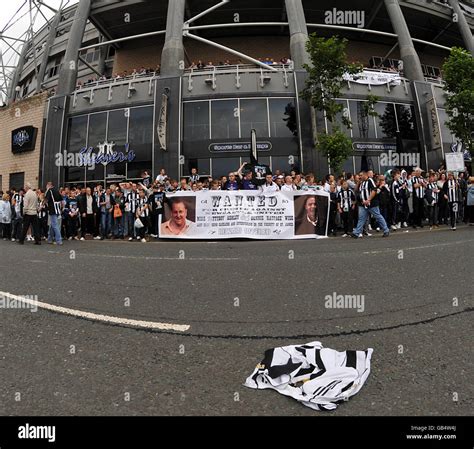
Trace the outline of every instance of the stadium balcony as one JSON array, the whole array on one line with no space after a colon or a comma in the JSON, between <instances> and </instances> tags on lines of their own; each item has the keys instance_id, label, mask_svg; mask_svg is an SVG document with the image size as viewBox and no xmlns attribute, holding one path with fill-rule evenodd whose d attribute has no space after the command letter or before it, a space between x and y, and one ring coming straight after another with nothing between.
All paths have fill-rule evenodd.
<instances>
[{"instance_id":1,"label":"stadium balcony","mask_svg":"<svg viewBox=\"0 0 474 449\"><path fill-rule=\"evenodd\" d=\"M152 102L155 89L154 86L154 81L159 74L156 71L144 74L137 74L124 77L117 77L89 82L77 87L72 95L71 110L88 109L96 104L102 106L109 103L125 103L131 101Z\"/></svg>"}]
</instances>

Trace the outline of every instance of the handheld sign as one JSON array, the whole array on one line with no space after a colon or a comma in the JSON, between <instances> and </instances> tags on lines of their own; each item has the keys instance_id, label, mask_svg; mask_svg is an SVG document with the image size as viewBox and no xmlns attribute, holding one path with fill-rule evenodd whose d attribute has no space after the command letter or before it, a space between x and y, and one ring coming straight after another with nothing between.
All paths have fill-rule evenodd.
<instances>
[{"instance_id":1,"label":"handheld sign","mask_svg":"<svg viewBox=\"0 0 474 449\"><path fill-rule=\"evenodd\" d=\"M243 168L247 171L252 171L253 175L253 181L255 185L260 186L264 184L266 175L272 174L269 166L262 164L258 163L257 137L255 129L251 129L251 134L250 162Z\"/></svg>"}]
</instances>

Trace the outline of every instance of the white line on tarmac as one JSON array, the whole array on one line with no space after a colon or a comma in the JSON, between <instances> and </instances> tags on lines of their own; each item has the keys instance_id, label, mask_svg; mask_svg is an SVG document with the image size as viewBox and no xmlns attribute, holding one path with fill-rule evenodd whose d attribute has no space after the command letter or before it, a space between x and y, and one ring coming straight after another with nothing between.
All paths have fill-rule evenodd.
<instances>
[{"instance_id":1,"label":"white line on tarmac","mask_svg":"<svg viewBox=\"0 0 474 449\"><path fill-rule=\"evenodd\" d=\"M363 252L363 254L377 254L389 252L397 252L401 250L415 250L422 249L435 248L443 246L448 246L456 244L466 243L469 241L464 240L462 241L458 241L442 243L434 244L430 245L426 245L414 247L402 248L387 248L382 250L378 250L370 251Z\"/></svg>"},{"instance_id":2,"label":"white line on tarmac","mask_svg":"<svg viewBox=\"0 0 474 449\"><path fill-rule=\"evenodd\" d=\"M0 291L0 297L7 298L28 304L35 307L71 316L112 324L123 325L147 329L170 330L184 332L190 329L190 325L181 324L163 323L123 318L87 312L82 311L58 306L42 302Z\"/></svg>"},{"instance_id":3,"label":"white line on tarmac","mask_svg":"<svg viewBox=\"0 0 474 449\"><path fill-rule=\"evenodd\" d=\"M97 258L96 257L127 259L153 260L181 260L204 261L231 261L240 260L240 258L236 258L202 257L162 257L146 256L112 255L105 254L85 253L78 253L78 256L82 257L84 256ZM58 251L48 251L48 253L55 254L63 254Z\"/></svg>"}]
</instances>

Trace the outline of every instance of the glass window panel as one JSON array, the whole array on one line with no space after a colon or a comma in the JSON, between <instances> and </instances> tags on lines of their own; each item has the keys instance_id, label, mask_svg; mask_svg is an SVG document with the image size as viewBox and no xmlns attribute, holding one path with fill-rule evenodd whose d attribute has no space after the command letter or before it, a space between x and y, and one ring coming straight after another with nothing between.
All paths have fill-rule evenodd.
<instances>
[{"instance_id":1,"label":"glass window panel","mask_svg":"<svg viewBox=\"0 0 474 449\"><path fill-rule=\"evenodd\" d=\"M241 133L241 138L250 139L251 130L255 129L257 133L257 138L269 137L268 124L267 103L266 99L244 99L240 101L240 111Z\"/></svg>"},{"instance_id":2,"label":"glass window panel","mask_svg":"<svg viewBox=\"0 0 474 449\"><path fill-rule=\"evenodd\" d=\"M349 114L348 119L351 120L350 111L346 109L348 108L347 101L343 100L336 100L337 103L342 105L344 109L339 113L336 115L334 124L339 127L342 132L349 137L351 137L351 129L346 126L342 121L343 116L345 112L345 114ZM331 133L333 128L333 125L328 120L328 129L329 133ZM353 121L353 125L354 127L354 123Z\"/></svg>"},{"instance_id":3,"label":"glass window panel","mask_svg":"<svg viewBox=\"0 0 474 449\"><path fill-rule=\"evenodd\" d=\"M395 105L397 116L399 129L401 133L401 137L404 139L417 140L418 136L414 112L414 107L407 105L397 104Z\"/></svg>"},{"instance_id":4,"label":"glass window panel","mask_svg":"<svg viewBox=\"0 0 474 449\"><path fill-rule=\"evenodd\" d=\"M198 174L203 175L210 175L210 158L202 158L204 159L199 159L197 160L197 164Z\"/></svg>"},{"instance_id":5,"label":"glass window panel","mask_svg":"<svg viewBox=\"0 0 474 449\"><path fill-rule=\"evenodd\" d=\"M297 136L297 116L294 101L291 97L286 99L269 99L270 123L271 130L270 131L271 137L293 137Z\"/></svg>"},{"instance_id":6,"label":"glass window panel","mask_svg":"<svg viewBox=\"0 0 474 449\"><path fill-rule=\"evenodd\" d=\"M440 124L443 145L449 145L449 146L456 140L449 129L446 124L447 119L448 121L448 116L445 110L446 109L438 109L439 122Z\"/></svg>"},{"instance_id":7,"label":"glass window panel","mask_svg":"<svg viewBox=\"0 0 474 449\"><path fill-rule=\"evenodd\" d=\"M289 162L289 158L286 156L272 156L272 172L275 173L275 171L280 170L281 173L285 173L288 174L292 171L292 166ZM293 156L294 161L294 165L299 166L299 158Z\"/></svg>"},{"instance_id":8,"label":"glass window panel","mask_svg":"<svg viewBox=\"0 0 474 449\"><path fill-rule=\"evenodd\" d=\"M366 114L363 107L365 102L359 101L349 101L352 126L353 137L356 138L365 138L363 139L375 138L375 127L373 117Z\"/></svg>"},{"instance_id":9,"label":"glass window panel","mask_svg":"<svg viewBox=\"0 0 474 449\"><path fill-rule=\"evenodd\" d=\"M68 129L67 152L76 154L87 145L87 131L88 115L83 116L74 117L69 120ZM85 167L65 167L65 178L66 182L76 182L85 180Z\"/></svg>"},{"instance_id":10,"label":"glass window panel","mask_svg":"<svg viewBox=\"0 0 474 449\"><path fill-rule=\"evenodd\" d=\"M126 153L127 128L128 120L125 109L119 109L121 110L111 111L109 113L107 141L115 144L113 147L113 151ZM126 176L126 162L119 162L117 163L109 163L106 167L106 172L107 176L112 175L117 175Z\"/></svg>"},{"instance_id":11,"label":"glass window panel","mask_svg":"<svg viewBox=\"0 0 474 449\"><path fill-rule=\"evenodd\" d=\"M227 176L229 172L238 170L240 165L240 157L235 157L233 158L212 158L212 175L214 179L218 178L222 176Z\"/></svg>"},{"instance_id":12,"label":"glass window panel","mask_svg":"<svg viewBox=\"0 0 474 449\"><path fill-rule=\"evenodd\" d=\"M377 103L374 107L375 111L378 113L378 117L376 117L377 131L378 138L396 138L397 126L394 104L392 103Z\"/></svg>"},{"instance_id":13,"label":"glass window panel","mask_svg":"<svg viewBox=\"0 0 474 449\"><path fill-rule=\"evenodd\" d=\"M127 164L127 178L141 178L141 174L143 170L151 170L152 160L153 126L153 106L148 107L131 108L129 120L129 151L134 151L136 156L134 161Z\"/></svg>"},{"instance_id":14,"label":"glass window panel","mask_svg":"<svg viewBox=\"0 0 474 449\"><path fill-rule=\"evenodd\" d=\"M184 103L184 140L188 141L205 140L209 140L209 102L205 101L206 102L192 102Z\"/></svg>"},{"instance_id":15,"label":"glass window panel","mask_svg":"<svg viewBox=\"0 0 474 449\"><path fill-rule=\"evenodd\" d=\"M99 153L99 145L106 141L107 112L101 112L103 113L90 114L89 119L88 142L88 147L92 147L94 155ZM87 180L103 180L105 175L104 165L98 163L93 170L87 169L86 172L86 176Z\"/></svg>"},{"instance_id":16,"label":"glass window panel","mask_svg":"<svg viewBox=\"0 0 474 449\"><path fill-rule=\"evenodd\" d=\"M318 133L326 133L326 123L323 112L321 111L315 110L316 118L316 129Z\"/></svg>"},{"instance_id":17,"label":"glass window panel","mask_svg":"<svg viewBox=\"0 0 474 449\"><path fill-rule=\"evenodd\" d=\"M238 104L237 100L220 100L220 101L211 101L211 131L212 139L226 139L237 138L239 137L238 118L236 111L238 111Z\"/></svg>"}]
</instances>

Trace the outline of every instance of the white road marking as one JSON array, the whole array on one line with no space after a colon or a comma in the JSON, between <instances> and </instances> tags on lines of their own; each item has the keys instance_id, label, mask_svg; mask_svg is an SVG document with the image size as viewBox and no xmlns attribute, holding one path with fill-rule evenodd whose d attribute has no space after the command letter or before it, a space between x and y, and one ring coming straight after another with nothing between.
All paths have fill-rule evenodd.
<instances>
[{"instance_id":1,"label":"white road marking","mask_svg":"<svg viewBox=\"0 0 474 449\"><path fill-rule=\"evenodd\" d=\"M363 252L363 254L378 254L388 252L397 252L401 250L416 250L421 249L436 248L442 246L448 246L456 244L466 243L469 242L465 240L463 241L458 241L428 245L419 246L415 247L401 248L387 248L382 250L378 250L370 251Z\"/></svg>"},{"instance_id":2,"label":"white road marking","mask_svg":"<svg viewBox=\"0 0 474 449\"><path fill-rule=\"evenodd\" d=\"M127 259L153 260L182 260L205 261L231 261L240 260L240 258L236 258L202 257L182 257L184 258L176 257L165 257L145 256L111 255L106 254L84 253L77 253L77 256L84 257L84 256L97 258L96 257ZM63 254L58 251L48 251L48 253L55 254Z\"/></svg>"},{"instance_id":3,"label":"white road marking","mask_svg":"<svg viewBox=\"0 0 474 449\"><path fill-rule=\"evenodd\" d=\"M7 292L0 292L0 296L28 304L35 307L71 316L107 323L130 326L147 329L170 330L184 332L190 329L190 325L182 324L162 323L149 321L137 320L106 315L99 314L72 309L54 305L43 302L37 301L24 297L11 294Z\"/></svg>"}]
</instances>

